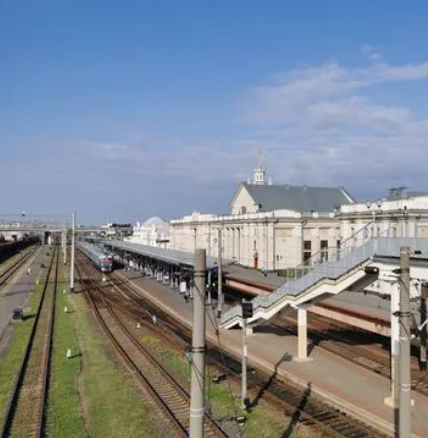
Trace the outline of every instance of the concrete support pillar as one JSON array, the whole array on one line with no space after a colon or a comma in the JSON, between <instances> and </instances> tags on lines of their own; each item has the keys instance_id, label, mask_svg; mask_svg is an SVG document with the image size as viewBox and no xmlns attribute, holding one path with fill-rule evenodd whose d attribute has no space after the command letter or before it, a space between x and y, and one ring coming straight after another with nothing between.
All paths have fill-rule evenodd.
<instances>
[{"instance_id":1,"label":"concrete support pillar","mask_svg":"<svg viewBox=\"0 0 428 438\"><path fill-rule=\"evenodd\" d=\"M167 271L163 271L162 274L162 284L167 285L171 284L170 283L170 277L168 272Z\"/></svg>"},{"instance_id":2,"label":"concrete support pillar","mask_svg":"<svg viewBox=\"0 0 428 438\"><path fill-rule=\"evenodd\" d=\"M237 262L240 263L241 257L241 233L242 229L240 228L238 228L237 231L237 252L236 259L237 257Z\"/></svg>"},{"instance_id":3,"label":"concrete support pillar","mask_svg":"<svg viewBox=\"0 0 428 438\"><path fill-rule=\"evenodd\" d=\"M423 283L420 290L421 294L420 299L420 322L423 326L420 333L420 369L427 372L427 337L428 339L427 332L427 324L423 325L428 318L427 299L427 294L428 290L427 285Z\"/></svg>"},{"instance_id":4,"label":"concrete support pillar","mask_svg":"<svg viewBox=\"0 0 428 438\"><path fill-rule=\"evenodd\" d=\"M180 294L186 294L187 292L187 282L185 280L181 280L180 283L180 288L179 290Z\"/></svg>"},{"instance_id":5,"label":"concrete support pillar","mask_svg":"<svg viewBox=\"0 0 428 438\"><path fill-rule=\"evenodd\" d=\"M163 281L162 280L163 274L161 270L159 269L157 269L156 274L156 280L159 282Z\"/></svg>"},{"instance_id":6,"label":"concrete support pillar","mask_svg":"<svg viewBox=\"0 0 428 438\"><path fill-rule=\"evenodd\" d=\"M298 353L296 361L305 361L309 360L308 356L307 339L307 310L303 308L299 308L298 311Z\"/></svg>"},{"instance_id":7,"label":"concrete support pillar","mask_svg":"<svg viewBox=\"0 0 428 438\"><path fill-rule=\"evenodd\" d=\"M235 230L236 229L232 228L230 230L230 235L229 237L231 245L230 257L232 260L235 256Z\"/></svg>"},{"instance_id":8,"label":"concrete support pillar","mask_svg":"<svg viewBox=\"0 0 428 438\"><path fill-rule=\"evenodd\" d=\"M399 291L398 284L392 284L390 287L391 293L390 310L391 332L391 355L390 353L391 361L391 394L383 401L389 406L398 408L399 396L399 383L398 379L395 379L399 365L399 340L400 324L398 314L400 310ZM397 316L393 316L395 312Z\"/></svg>"}]
</instances>

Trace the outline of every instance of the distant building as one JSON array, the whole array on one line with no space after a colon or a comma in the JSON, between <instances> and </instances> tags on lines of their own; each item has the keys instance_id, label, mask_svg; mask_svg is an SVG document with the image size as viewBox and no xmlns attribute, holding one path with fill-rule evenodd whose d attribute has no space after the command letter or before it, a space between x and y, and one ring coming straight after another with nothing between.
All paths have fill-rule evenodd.
<instances>
[{"instance_id":1,"label":"distant building","mask_svg":"<svg viewBox=\"0 0 428 438\"><path fill-rule=\"evenodd\" d=\"M132 235L124 239L127 241L144 245L154 246L168 248L169 246L170 225L158 217L153 217L142 223L137 222L133 229Z\"/></svg>"}]
</instances>

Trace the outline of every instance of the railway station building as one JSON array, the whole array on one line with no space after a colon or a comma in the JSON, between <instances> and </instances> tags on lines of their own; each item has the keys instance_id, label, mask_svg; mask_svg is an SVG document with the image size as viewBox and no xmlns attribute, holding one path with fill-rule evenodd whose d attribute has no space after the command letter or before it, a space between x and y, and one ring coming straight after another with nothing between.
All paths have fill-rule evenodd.
<instances>
[{"instance_id":1,"label":"railway station building","mask_svg":"<svg viewBox=\"0 0 428 438\"><path fill-rule=\"evenodd\" d=\"M428 193L406 192L404 188L391 189L388 195L378 200L359 202L343 187L320 187L277 185L266 180L265 170L260 165L254 172L252 181L242 182L237 189L231 201L230 215L207 214L196 212L170 222L170 248L185 251L193 252L196 247L206 248L208 256L217 257L221 238L222 256L227 259L234 260L241 265L258 269L264 268L270 272L307 265L311 265L339 258L344 246L351 247L358 246L369 238L385 235L396 237L428 237Z\"/></svg>"}]
</instances>

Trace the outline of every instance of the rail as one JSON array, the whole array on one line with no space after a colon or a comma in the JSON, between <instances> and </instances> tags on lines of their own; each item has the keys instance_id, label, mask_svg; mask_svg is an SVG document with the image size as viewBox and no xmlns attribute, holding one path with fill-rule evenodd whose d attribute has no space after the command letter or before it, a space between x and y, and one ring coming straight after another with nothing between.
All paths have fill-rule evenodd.
<instances>
[{"instance_id":1,"label":"rail","mask_svg":"<svg viewBox=\"0 0 428 438\"><path fill-rule=\"evenodd\" d=\"M17 374L11 395L9 399L5 416L2 423L1 432L1 437L4 438L10 436L12 425L15 418L16 409L19 401L20 391L24 381L36 334L45 300L54 263L55 256L56 254L56 269L58 266L58 256L57 251L52 256L49 266L46 279L37 309L33 324L22 361ZM42 438L44 431L44 421L45 419L44 412L46 404L47 388L49 376L44 374L42 386L42 398L40 399L39 414L40 421L37 426L37 438ZM44 373L49 372L50 366L46 362L50 362L51 347L52 333L49 333L49 339L46 347L46 351L49 356L46 356L46 361L44 366ZM52 315L51 316L49 326L49 330L53 330ZM56 272L55 278L58 278ZM56 291L56 282L55 289Z\"/></svg>"}]
</instances>

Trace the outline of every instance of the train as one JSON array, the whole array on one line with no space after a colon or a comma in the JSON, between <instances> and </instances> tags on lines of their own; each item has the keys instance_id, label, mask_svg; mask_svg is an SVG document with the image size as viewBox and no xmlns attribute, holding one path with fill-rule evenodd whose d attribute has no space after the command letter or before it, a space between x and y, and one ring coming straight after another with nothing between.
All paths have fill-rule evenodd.
<instances>
[{"instance_id":1,"label":"train","mask_svg":"<svg viewBox=\"0 0 428 438\"><path fill-rule=\"evenodd\" d=\"M112 255L106 253L100 248L88 243L84 242L77 242L76 247L86 255L91 261L95 267L103 272L111 272L113 269L113 259Z\"/></svg>"}]
</instances>

